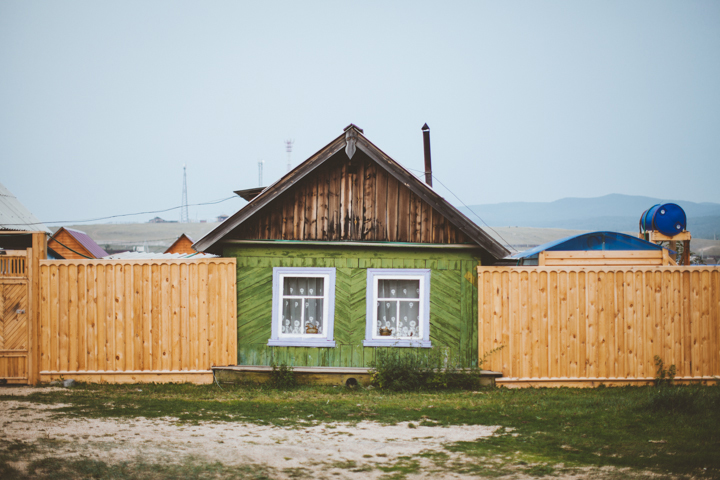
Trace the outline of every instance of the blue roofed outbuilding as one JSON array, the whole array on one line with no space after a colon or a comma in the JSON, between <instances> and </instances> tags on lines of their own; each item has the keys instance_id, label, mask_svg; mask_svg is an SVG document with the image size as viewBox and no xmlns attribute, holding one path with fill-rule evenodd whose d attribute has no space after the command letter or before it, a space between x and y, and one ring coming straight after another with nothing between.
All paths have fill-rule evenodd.
<instances>
[{"instance_id":1,"label":"blue roofed outbuilding","mask_svg":"<svg viewBox=\"0 0 720 480\"><path fill-rule=\"evenodd\" d=\"M513 255L509 258L517 261L517 265L540 265L544 263L540 260L542 252L587 252L586 258L622 258L622 252L654 252L658 255L651 254L647 255L627 254L628 261L632 264L633 259L655 257L661 258L666 256L662 250L666 250L668 255L676 253L659 245L634 236L618 232L599 231L575 235L552 241ZM579 262L583 255L567 255ZM617 252L604 255L593 254L589 252ZM618 264L615 260L612 264Z\"/></svg>"}]
</instances>

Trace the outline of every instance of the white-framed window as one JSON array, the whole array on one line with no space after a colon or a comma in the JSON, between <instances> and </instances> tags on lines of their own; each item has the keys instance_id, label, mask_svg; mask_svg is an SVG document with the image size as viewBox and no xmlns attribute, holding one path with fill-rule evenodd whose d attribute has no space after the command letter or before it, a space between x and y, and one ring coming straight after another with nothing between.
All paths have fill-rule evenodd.
<instances>
[{"instance_id":1,"label":"white-framed window","mask_svg":"<svg viewBox=\"0 0 720 480\"><path fill-rule=\"evenodd\" d=\"M335 268L306 268L274 267L273 272L273 293L271 337L268 342L269 346L335 347L335 343L333 338L335 281Z\"/></svg>"},{"instance_id":2,"label":"white-framed window","mask_svg":"<svg viewBox=\"0 0 720 480\"><path fill-rule=\"evenodd\" d=\"M430 269L367 269L366 317L366 336L363 346L431 347L429 334L430 324L429 320L430 296Z\"/></svg>"}]
</instances>

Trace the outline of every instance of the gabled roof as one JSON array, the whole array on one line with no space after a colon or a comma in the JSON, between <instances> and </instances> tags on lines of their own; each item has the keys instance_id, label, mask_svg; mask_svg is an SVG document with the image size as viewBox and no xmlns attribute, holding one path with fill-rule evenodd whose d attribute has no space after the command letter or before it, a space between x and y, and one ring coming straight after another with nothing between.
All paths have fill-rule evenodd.
<instances>
[{"instance_id":1,"label":"gabled roof","mask_svg":"<svg viewBox=\"0 0 720 480\"><path fill-rule=\"evenodd\" d=\"M51 240L55 240L62 231L65 231L74 238L95 258L103 258L109 254L103 249L88 235L84 232L66 227L61 227L51 238Z\"/></svg>"},{"instance_id":2,"label":"gabled roof","mask_svg":"<svg viewBox=\"0 0 720 480\"><path fill-rule=\"evenodd\" d=\"M222 241L233 230L269 204L284 192L310 174L337 153L344 149L347 157L351 159L357 150L361 151L406 187L437 211L475 243L497 260L509 254L507 250L427 185L419 180L407 170L382 151L365 137L362 130L354 125L349 125L342 134L276 182L263 190L244 207L193 245L196 250L205 251Z\"/></svg>"},{"instance_id":3,"label":"gabled roof","mask_svg":"<svg viewBox=\"0 0 720 480\"><path fill-rule=\"evenodd\" d=\"M192 254L197 253L192 247L193 241L187 234L183 233L163 252L171 254L177 253ZM188 249L182 249L183 244L190 248ZM179 248L182 252L178 251Z\"/></svg>"},{"instance_id":4,"label":"gabled roof","mask_svg":"<svg viewBox=\"0 0 720 480\"><path fill-rule=\"evenodd\" d=\"M522 259L531 257L543 251L581 251L596 250L619 251L635 251L662 250L662 246L633 236L618 232L600 231L575 235L552 241L525 251L516 254L511 257L513 259Z\"/></svg>"},{"instance_id":5,"label":"gabled roof","mask_svg":"<svg viewBox=\"0 0 720 480\"><path fill-rule=\"evenodd\" d=\"M35 231L41 231L51 233L51 231L32 214L5 186L0 183L0 230Z\"/></svg>"}]
</instances>

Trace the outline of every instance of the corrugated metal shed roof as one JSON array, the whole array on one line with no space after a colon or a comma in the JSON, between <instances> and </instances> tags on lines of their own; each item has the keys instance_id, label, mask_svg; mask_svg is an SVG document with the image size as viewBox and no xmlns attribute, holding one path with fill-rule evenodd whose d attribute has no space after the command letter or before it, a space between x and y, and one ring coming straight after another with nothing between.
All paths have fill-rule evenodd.
<instances>
[{"instance_id":1,"label":"corrugated metal shed roof","mask_svg":"<svg viewBox=\"0 0 720 480\"><path fill-rule=\"evenodd\" d=\"M522 259L531 257L543 251L573 251L596 250L624 251L627 250L661 250L663 247L654 243L629 235L618 232L598 231L571 236L550 242L513 255L509 258L516 259Z\"/></svg>"},{"instance_id":2,"label":"corrugated metal shed roof","mask_svg":"<svg viewBox=\"0 0 720 480\"><path fill-rule=\"evenodd\" d=\"M88 235L84 232L66 227L62 227L70 234L80 243L96 258L103 258L109 254L103 249Z\"/></svg>"},{"instance_id":3,"label":"corrugated metal shed roof","mask_svg":"<svg viewBox=\"0 0 720 480\"><path fill-rule=\"evenodd\" d=\"M113 260L117 259L130 260L157 259L184 259L191 258L195 259L206 258L216 258L218 255L199 253L194 254L166 253L134 252L124 252L116 254L110 255L103 257L104 260Z\"/></svg>"},{"instance_id":4,"label":"corrugated metal shed roof","mask_svg":"<svg viewBox=\"0 0 720 480\"><path fill-rule=\"evenodd\" d=\"M41 231L51 233L49 229L36 218L5 186L0 183L0 229L7 230L30 231Z\"/></svg>"}]
</instances>

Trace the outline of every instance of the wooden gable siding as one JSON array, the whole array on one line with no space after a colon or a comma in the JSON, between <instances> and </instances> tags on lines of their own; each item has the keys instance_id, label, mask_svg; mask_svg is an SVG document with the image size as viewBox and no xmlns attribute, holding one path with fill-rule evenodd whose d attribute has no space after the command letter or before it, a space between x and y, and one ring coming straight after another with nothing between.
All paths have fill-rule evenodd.
<instances>
[{"instance_id":1,"label":"wooden gable siding","mask_svg":"<svg viewBox=\"0 0 720 480\"><path fill-rule=\"evenodd\" d=\"M419 248L348 248L340 246L317 247L317 246L275 245L264 246L236 245L224 247L224 256L237 258L237 287L238 365L258 365L285 364L295 366L368 367L379 351L389 347L364 347L366 316L367 268L419 268L431 270L430 302L430 337L432 349L409 348L402 351L426 356L430 351L441 350L461 365L468 367L477 365L477 278L476 269L480 262L475 252L462 250L444 251ZM336 348L294 347L276 347L267 345L271 332L272 273L274 267L332 267L336 269L334 336Z\"/></svg>"},{"instance_id":2,"label":"wooden gable siding","mask_svg":"<svg viewBox=\"0 0 720 480\"><path fill-rule=\"evenodd\" d=\"M358 241L378 241L447 244L471 243L470 239L436 210L362 152L357 152L351 162L342 150L315 171L287 190L272 203L236 228L228 237L232 239Z\"/></svg>"},{"instance_id":3,"label":"wooden gable siding","mask_svg":"<svg viewBox=\"0 0 720 480\"><path fill-rule=\"evenodd\" d=\"M64 229L48 240L48 248L50 248L65 259L90 259L95 258L93 254L88 251L85 247L68 232Z\"/></svg>"},{"instance_id":4,"label":"wooden gable siding","mask_svg":"<svg viewBox=\"0 0 720 480\"><path fill-rule=\"evenodd\" d=\"M196 252L192 247L193 241L184 234L183 233L164 253L192 254Z\"/></svg>"}]
</instances>

